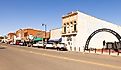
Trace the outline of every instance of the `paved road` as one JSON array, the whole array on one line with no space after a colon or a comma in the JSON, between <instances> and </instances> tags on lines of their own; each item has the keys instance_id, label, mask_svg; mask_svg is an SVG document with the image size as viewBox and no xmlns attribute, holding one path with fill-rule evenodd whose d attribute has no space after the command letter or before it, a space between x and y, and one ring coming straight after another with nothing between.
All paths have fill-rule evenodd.
<instances>
[{"instance_id":1,"label":"paved road","mask_svg":"<svg viewBox=\"0 0 121 70\"><path fill-rule=\"evenodd\" d=\"M121 57L117 57L104 55L88 54L84 54L79 52L75 52L59 51L46 49L38 48L40 49L36 48L21 47L15 46L2 45L1 46L6 48L1 48L0 46L0 70L121 70Z\"/></svg>"}]
</instances>

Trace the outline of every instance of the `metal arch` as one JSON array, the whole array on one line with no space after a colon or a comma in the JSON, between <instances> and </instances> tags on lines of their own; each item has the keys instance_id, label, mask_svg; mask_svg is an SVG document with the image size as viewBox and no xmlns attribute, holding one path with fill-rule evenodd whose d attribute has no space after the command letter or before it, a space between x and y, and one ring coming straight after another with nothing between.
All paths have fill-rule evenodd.
<instances>
[{"instance_id":1,"label":"metal arch","mask_svg":"<svg viewBox=\"0 0 121 70\"><path fill-rule=\"evenodd\" d=\"M116 35L116 37L119 41L120 45L121 43L121 36L116 32L110 29L104 28L100 29L99 29L93 32L88 38L86 42L84 50L88 50L89 43L92 37L96 34L100 32L108 32L114 35L115 37Z\"/></svg>"}]
</instances>

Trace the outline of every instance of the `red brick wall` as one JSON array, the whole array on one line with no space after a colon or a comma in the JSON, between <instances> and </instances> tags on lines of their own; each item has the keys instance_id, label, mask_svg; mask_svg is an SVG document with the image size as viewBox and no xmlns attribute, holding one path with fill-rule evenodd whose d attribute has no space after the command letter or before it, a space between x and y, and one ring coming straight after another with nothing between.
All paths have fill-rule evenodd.
<instances>
[{"instance_id":1,"label":"red brick wall","mask_svg":"<svg viewBox=\"0 0 121 70\"><path fill-rule=\"evenodd\" d=\"M25 39L27 39L28 34L29 35L32 35L36 37L45 38L45 31L33 29L18 29L20 30L16 31L16 36L20 36L18 35L21 34L21 37ZM49 38L50 36L50 32L47 32L46 34L46 38Z\"/></svg>"}]
</instances>

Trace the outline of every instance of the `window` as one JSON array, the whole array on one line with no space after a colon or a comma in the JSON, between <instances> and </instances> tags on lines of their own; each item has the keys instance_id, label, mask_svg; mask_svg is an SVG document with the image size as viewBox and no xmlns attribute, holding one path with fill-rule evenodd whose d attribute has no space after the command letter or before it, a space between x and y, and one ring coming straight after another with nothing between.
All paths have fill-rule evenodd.
<instances>
[{"instance_id":1,"label":"window","mask_svg":"<svg viewBox=\"0 0 121 70\"><path fill-rule=\"evenodd\" d=\"M70 26L73 27L73 25Z\"/></svg>"},{"instance_id":2,"label":"window","mask_svg":"<svg viewBox=\"0 0 121 70\"><path fill-rule=\"evenodd\" d=\"M69 23L66 24L69 25Z\"/></svg>"},{"instance_id":3,"label":"window","mask_svg":"<svg viewBox=\"0 0 121 70\"><path fill-rule=\"evenodd\" d=\"M69 35L69 37L67 37L67 41L72 41L72 39Z\"/></svg>"},{"instance_id":4,"label":"window","mask_svg":"<svg viewBox=\"0 0 121 70\"><path fill-rule=\"evenodd\" d=\"M66 33L66 27L64 27L64 33Z\"/></svg>"},{"instance_id":5,"label":"window","mask_svg":"<svg viewBox=\"0 0 121 70\"><path fill-rule=\"evenodd\" d=\"M74 30L75 32L77 28L76 25L78 24L74 24Z\"/></svg>"},{"instance_id":6,"label":"window","mask_svg":"<svg viewBox=\"0 0 121 70\"><path fill-rule=\"evenodd\" d=\"M67 26L68 29L69 27L69 23L68 22L66 26Z\"/></svg>"},{"instance_id":7,"label":"window","mask_svg":"<svg viewBox=\"0 0 121 70\"><path fill-rule=\"evenodd\" d=\"M73 22L76 23L76 21Z\"/></svg>"},{"instance_id":8,"label":"window","mask_svg":"<svg viewBox=\"0 0 121 70\"><path fill-rule=\"evenodd\" d=\"M69 22L72 24L69 26L73 27L73 22Z\"/></svg>"},{"instance_id":9,"label":"window","mask_svg":"<svg viewBox=\"0 0 121 70\"><path fill-rule=\"evenodd\" d=\"M66 33L66 23L64 23L63 30L64 33Z\"/></svg>"},{"instance_id":10,"label":"window","mask_svg":"<svg viewBox=\"0 0 121 70\"><path fill-rule=\"evenodd\" d=\"M25 32L24 35L24 37L28 36L28 32Z\"/></svg>"},{"instance_id":11,"label":"window","mask_svg":"<svg viewBox=\"0 0 121 70\"><path fill-rule=\"evenodd\" d=\"M73 24L73 22L69 22L72 24Z\"/></svg>"},{"instance_id":12,"label":"window","mask_svg":"<svg viewBox=\"0 0 121 70\"><path fill-rule=\"evenodd\" d=\"M66 27L69 28L69 26Z\"/></svg>"}]
</instances>

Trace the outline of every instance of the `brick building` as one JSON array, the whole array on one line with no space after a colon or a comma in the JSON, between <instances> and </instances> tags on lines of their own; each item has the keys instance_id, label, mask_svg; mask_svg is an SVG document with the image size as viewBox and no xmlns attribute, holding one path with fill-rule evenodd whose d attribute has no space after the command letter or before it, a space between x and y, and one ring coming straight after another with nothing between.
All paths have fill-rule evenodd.
<instances>
[{"instance_id":1,"label":"brick building","mask_svg":"<svg viewBox=\"0 0 121 70\"><path fill-rule=\"evenodd\" d=\"M15 33L8 33L7 38L8 36L7 40L8 38L8 42L13 41L13 40L16 35Z\"/></svg>"},{"instance_id":2,"label":"brick building","mask_svg":"<svg viewBox=\"0 0 121 70\"><path fill-rule=\"evenodd\" d=\"M20 29L18 30L14 33L8 33L7 37L8 35L7 41L8 39L8 43L11 42L17 43L15 42L18 40L25 41L29 41L33 39L34 37L39 38L41 38L45 40L46 39L47 41L50 37L50 32L46 32L46 38L45 35L45 31L35 29L29 28L25 28L27 29Z\"/></svg>"},{"instance_id":3,"label":"brick building","mask_svg":"<svg viewBox=\"0 0 121 70\"><path fill-rule=\"evenodd\" d=\"M23 40L27 40L31 37L33 37L44 38L45 40L45 31L34 29L28 28L26 29L20 29L16 31L16 38L19 39ZM46 39L47 39L51 36L49 34L51 33L47 32L46 33Z\"/></svg>"}]
</instances>

